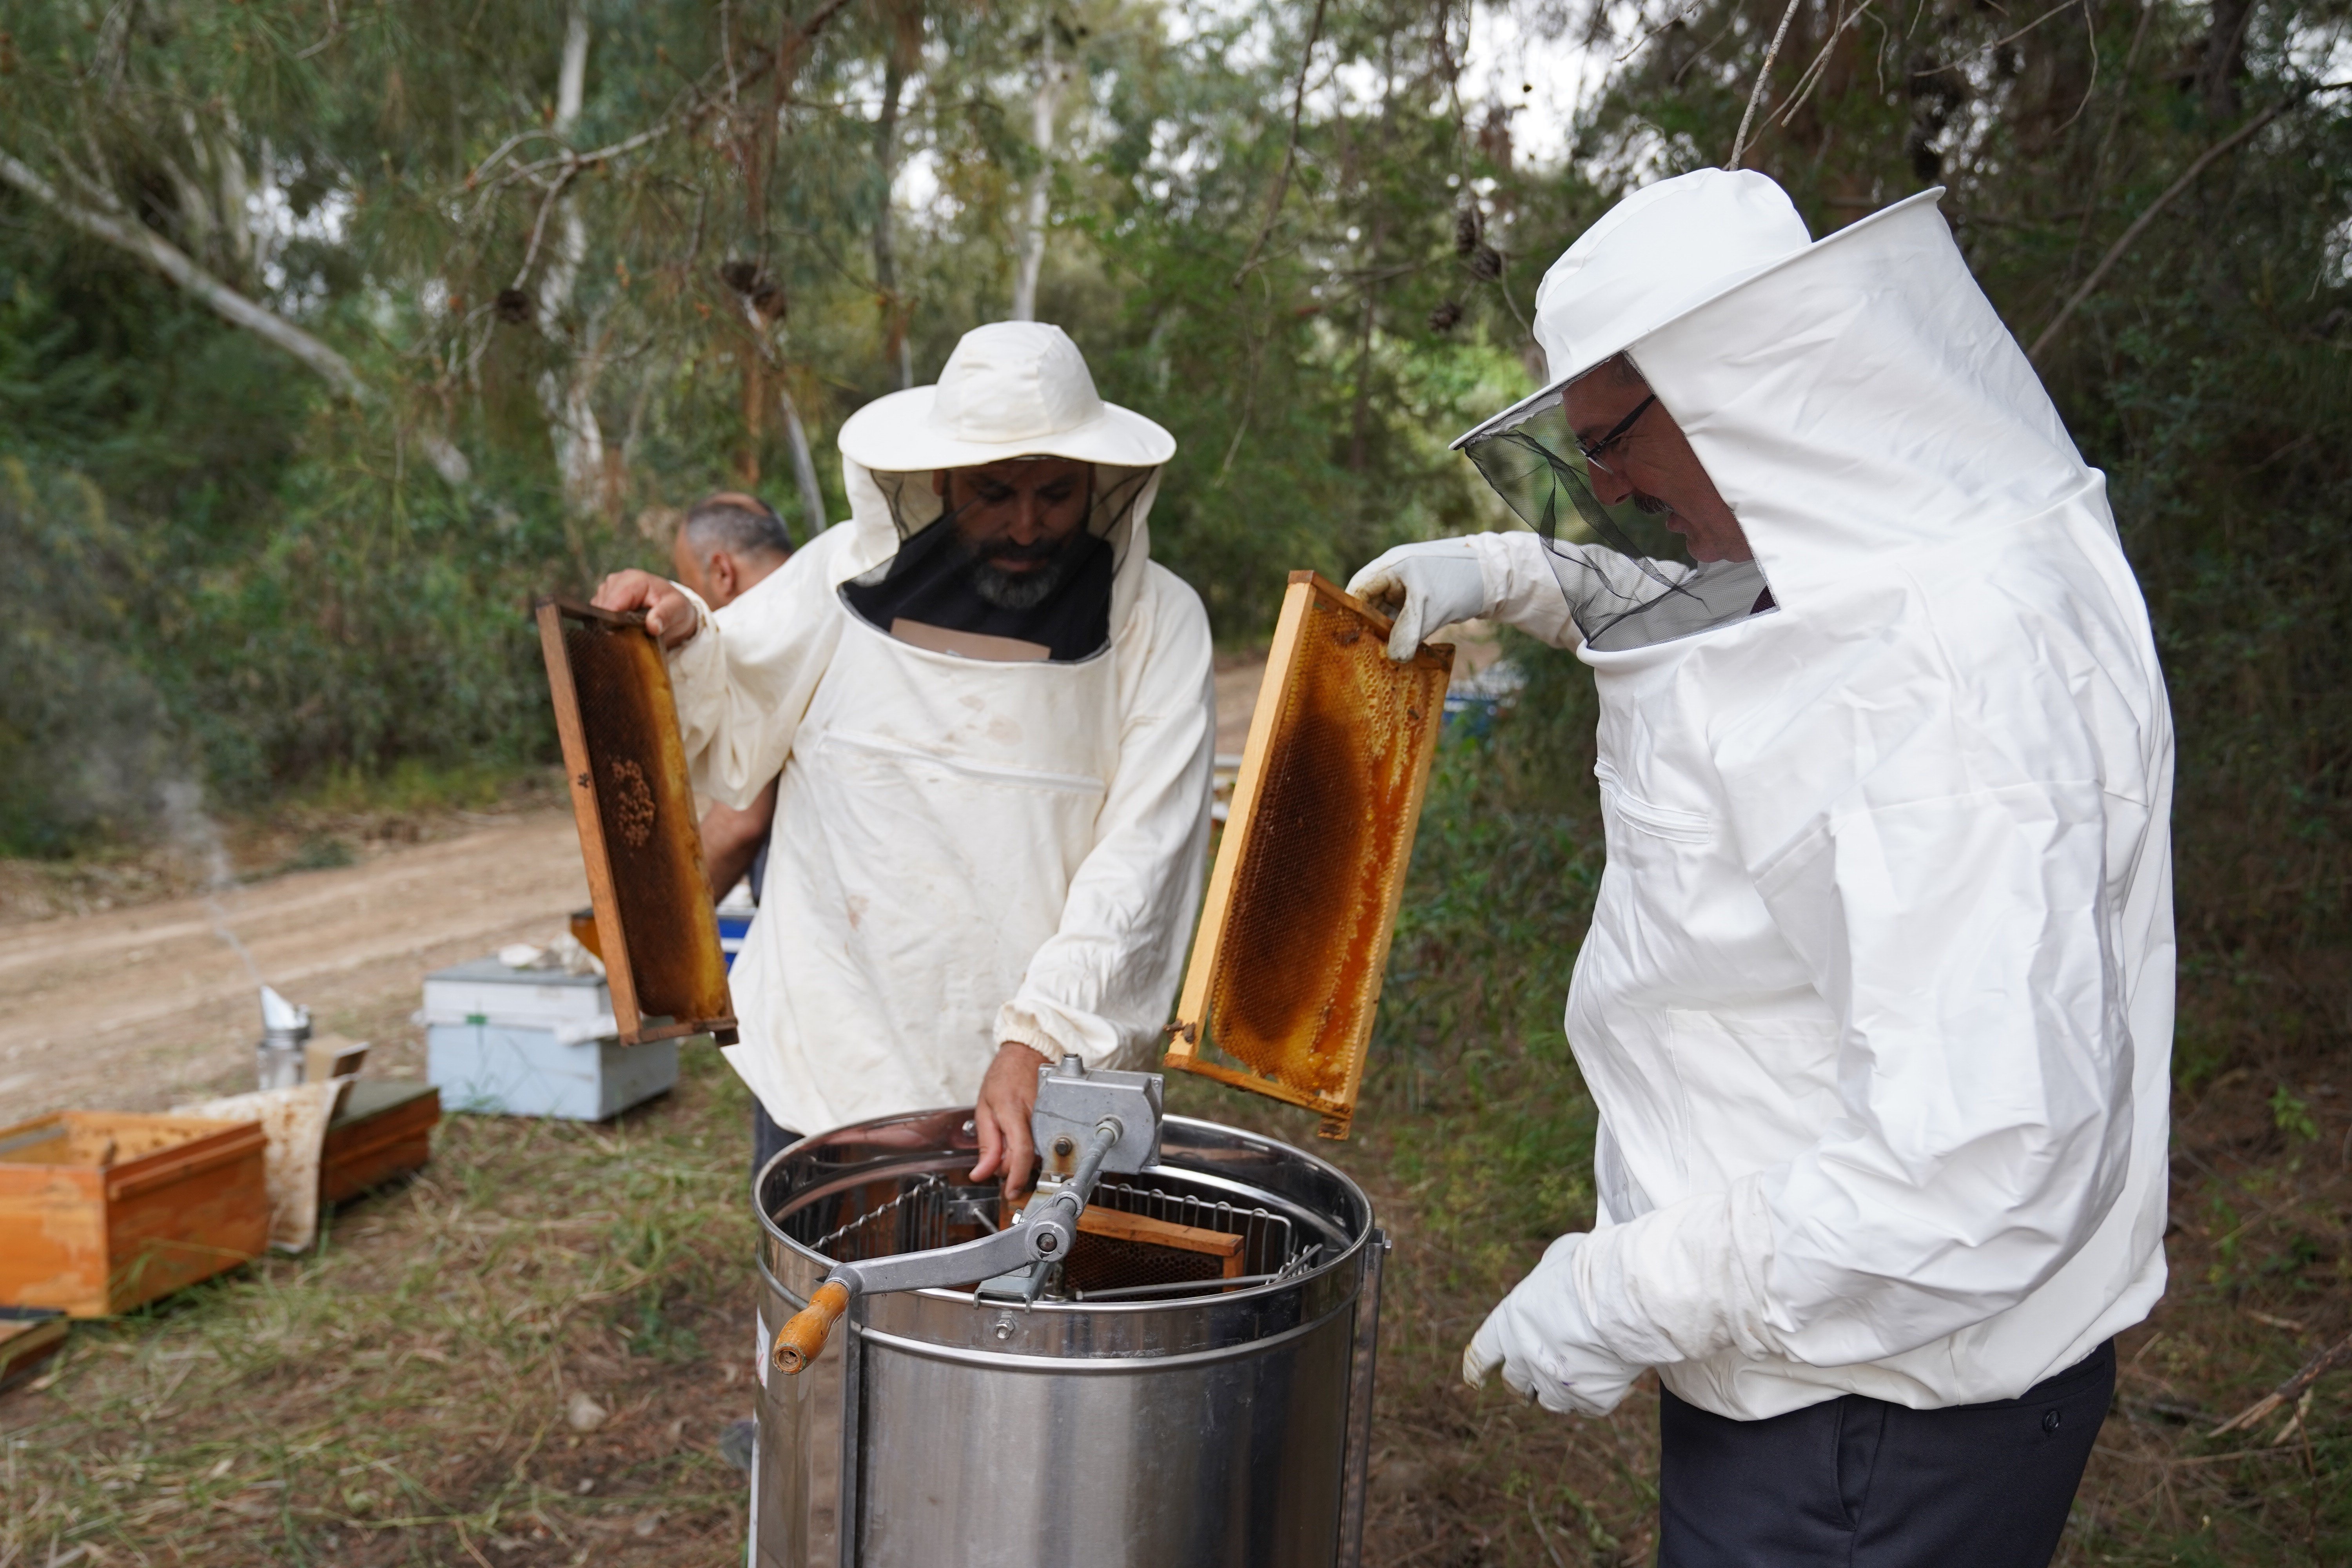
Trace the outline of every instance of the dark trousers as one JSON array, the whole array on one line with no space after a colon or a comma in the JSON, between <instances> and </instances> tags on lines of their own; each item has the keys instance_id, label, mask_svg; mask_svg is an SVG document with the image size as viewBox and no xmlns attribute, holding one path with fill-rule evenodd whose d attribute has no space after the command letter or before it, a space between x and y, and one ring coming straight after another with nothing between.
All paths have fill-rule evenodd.
<instances>
[{"instance_id":1,"label":"dark trousers","mask_svg":"<svg viewBox=\"0 0 2352 1568\"><path fill-rule=\"evenodd\" d=\"M1662 1390L1659 1568L2043 1568L2054 1552L2116 1379L2113 1343L2036 1385L2017 1400L1918 1411L1854 1394L1760 1421L1735 1421L1701 1410Z\"/></svg>"},{"instance_id":2,"label":"dark trousers","mask_svg":"<svg viewBox=\"0 0 2352 1568\"><path fill-rule=\"evenodd\" d=\"M802 1138L803 1133L777 1125L755 1096L752 1106L752 1173L755 1179L773 1156Z\"/></svg>"}]
</instances>

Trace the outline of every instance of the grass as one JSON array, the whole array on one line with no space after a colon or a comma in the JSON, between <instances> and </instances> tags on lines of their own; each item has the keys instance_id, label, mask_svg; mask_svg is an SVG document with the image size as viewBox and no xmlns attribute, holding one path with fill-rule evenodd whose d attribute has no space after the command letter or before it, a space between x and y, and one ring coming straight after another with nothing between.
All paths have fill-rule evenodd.
<instances>
[{"instance_id":1,"label":"grass","mask_svg":"<svg viewBox=\"0 0 2352 1568\"><path fill-rule=\"evenodd\" d=\"M293 798L291 805L323 815L351 816L428 814L449 811L488 811L499 805L528 780L533 781L546 770L483 763L442 765L407 758L380 771L367 772L347 763L337 764Z\"/></svg>"},{"instance_id":2,"label":"grass","mask_svg":"<svg viewBox=\"0 0 2352 1568\"><path fill-rule=\"evenodd\" d=\"M748 1100L712 1052L690 1049L676 1092L607 1126L452 1117L424 1180L345 1209L315 1256L270 1259L118 1322L80 1326L52 1380L0 1396L0 1568L29 1563L706 1564L740 1561L745 1491L714 1450L721 1428L750 1407L752 1229L744 1206ZM1331 1157L1366 1185L1397 1243L1388 1276L1367 1562L1389 1568L1631 1568L1654 1551L1655 1397L1643 1388L1607 1422L1562 1419L1458 1384L1459 1350L1490 1305L1559 1232L1590 1224L1592 1113L1559 1028L1569 969L1601 867L1583 694L1572 666L1527 651L1529 711L1557 710L1560 722L1506 731L1490 751L1449 750L1423 827L1357 1138L1317 1146L1312 1117L1181 1076L1168 1085L1171 1110L1248 1125ZM2342 1047L2352 996L2341 952L2200 959L2184 965L2169 1291L2150 1322L2123 1336L2120 1385L2059 1557L2061 1564L2333 1564L2352 1561L2352 1372L2331 1375L2283 1435L2290 1412L2247 1434L2204 1435L2352 1328L2352 1092ZM575 1430L569 1414L582 1394L609 1418Z\"/></svg>"},{"instance_id":3,"label":"grass","mask_svg":"<svg viewBox=\"0 0 2352 1568\"><path fill-rule=\"evenodd\" d=\"M444 1123L432 1167L411 1185L346 1207L313 1256L268 1259L115 1322L79 1325L53 1380L0 1398L8 1508L0 1521L0 1563L530 1563L604 1562L706 1563L740 1554L743 1487L714 1451L726 1420L750 1414L751 1226L743 1201L747 1099L712 1051L693 1054L679 1088L664 1100L604 1126L456 1116ZM582 1394L606 1415L583 1432L571 1417Z\"/></svg>"}]
</instances>

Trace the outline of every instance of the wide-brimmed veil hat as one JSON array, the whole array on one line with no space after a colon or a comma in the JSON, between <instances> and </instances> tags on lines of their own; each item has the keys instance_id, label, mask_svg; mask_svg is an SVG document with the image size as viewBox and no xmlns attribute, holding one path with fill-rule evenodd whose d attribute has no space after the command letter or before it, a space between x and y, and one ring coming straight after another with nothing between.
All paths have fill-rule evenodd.
<instances>
[{"instance_id":1,"label":"wide-brimmed veil hat","mask_svg":"<svg viewBox=\"0 0 2352 1568\"><path fill-rule=\"evenodd\" d=\"M1660 398L1655 384L1606 436L1571 426L1564 391L1579 378L1626 353L1641 370L1645 346L1664 343L1686 320L1718 320L1745 293L1769 292L1769 279L1842 276L1838 262L1872 254L1864 236L1885 232L1885 220L1934 201L1940 191L1923 192L1816 243L1782 188L1761 174L1709 169L1654 184L1625 198L1586 230L1547 273L1538 292L1533 331L1547 358L1548 384L1454 440L1509 510L1538 535L1588 647L1609 653L1685 636L1754 616L1780 603L1755 559L1687 562L1658 504L1627 495L1603 506L1591 479L1612 444ZM1786 310L1767 301L1758 307L1769 316ZM1671 408L1677 419L1703 410Z\"/></svg>"},{"instance_id":2,"label":"wide-brimmed veil hat","mask_svg":"<svg viewBox=\"0 0 2352 1568\"><path fill-rule=\"evenodd\" d=\"M964 334L934 384L890 394L861 408L843 425L837 439L843 456L872 471L919 471L971 467L1015 458L1054 457L1129 468L1158 468L1174 456L1174 437L1152 420L1102 399L1079 349L1059 327L1040 321L1003 321L980 326Z\"/></svg>"},{"instance_id":3,"label":"wide-brimmed veil hat","mask_svg":"<svg viewBox=\"0 0 2352 1568\"><path fill-rule=\"evenodd\" d=\"M1816 243L1782 187L1754 171L1706 169L1652 184L1628 195L1590 226L1548 270L1536 294L1533 333L1546 355L1548 384L1456 438L1454 448L1514 425L1555 400L1569 384L1680 318L1812 253L1843 246L1897 212L1937 199L1942 187L1919 192Z\"/></svg>"}]
</instances>

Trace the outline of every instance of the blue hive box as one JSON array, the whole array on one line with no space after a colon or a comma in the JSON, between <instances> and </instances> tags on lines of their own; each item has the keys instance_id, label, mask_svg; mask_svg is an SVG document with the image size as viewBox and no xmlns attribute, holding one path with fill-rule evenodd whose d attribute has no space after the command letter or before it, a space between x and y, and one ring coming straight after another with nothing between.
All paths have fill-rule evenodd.
<instances>
[{"instance_id":1,"label":"blue hive box","mask_svg":"<svg viewBox=\"0 0 2352 1568\"><path fill-rule=\"evenodd\" d=\"M625 1047L615 1041L610 993L602 976L548 970L516 970L491 957L436 972L425 980L422 1020L427 1030L428 1081L440 1089L443 1107L448 1111L541 1116L585 1121L602 1121L674 1087L678 1074L677 1042L673 1039Z\"/></svg>"}]
</instances>

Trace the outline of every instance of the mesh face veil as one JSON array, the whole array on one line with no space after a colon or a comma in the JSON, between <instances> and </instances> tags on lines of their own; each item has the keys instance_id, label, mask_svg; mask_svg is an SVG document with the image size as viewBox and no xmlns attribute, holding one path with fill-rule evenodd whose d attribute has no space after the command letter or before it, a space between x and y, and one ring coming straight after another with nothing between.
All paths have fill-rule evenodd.
<instances>
[{"instance_id":1,"label":"mesh face veil","mask_svg":"<svg viewBox=\"0 0 2352 1568\"><path fill-rule=\"evenodd\" d=\"M1135 507L1157 468L1094 463L1086 531L1113 545L1116 559L1124 555ZM901 542L909 539L940 519L945 508L933 488L932 471L877 471L872 476L887 502ZM1040 457L1021 461L1051 460Z\"/></svg>"},{"instance_id":2,"label":"mesh face veil","mask_svg":"<svg viewBox=\"0 0 2352 1568\"><path fill-rule=\"evenodd\" d=\"M1634 503L1607 508L1594 492L1588 469L1595 462L1605 468L1623 450L1620 441L1635 417L1653 407L1651 398L1587 449L1569 422L1562 389L1524 409L1507 423L1483 429L1462 442L1465 454L1513 512L1543 540L1548 561L1588 647L1612 652L1668 641L1742 619L1770 605L1762 572L1754 562L1692 563L1681 538Z\"/></svg>"},{"instance_id":3,"label":"mesh face veil","mask_svg":"<svg viewBox=\"0 0 2352 1568\"><path fill-rule=\"evenodd\" d=\"M1089 658L1108 645L1118 565L1134 542L1137 515L1157 468L1081 463L1087 480L1085 521L1056 542L1019 542L998 531L1009 521L1003 490L991 500L985 484L952 479L947 489L955 509L945 510L931 470L872 472L899 540L896 554L843 585L844 601L871 624L896 636L901 620L929 630L977 634L1045 649L1039 656L1067 662ZM1061 507L1071 498L1050 489L1037 492L1043 503ZM979 536L968 542L960 535L961 518L972 517ZM1068 461L1038 458L999 462Z\"/></svg>"}]
</instances>

